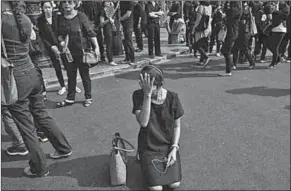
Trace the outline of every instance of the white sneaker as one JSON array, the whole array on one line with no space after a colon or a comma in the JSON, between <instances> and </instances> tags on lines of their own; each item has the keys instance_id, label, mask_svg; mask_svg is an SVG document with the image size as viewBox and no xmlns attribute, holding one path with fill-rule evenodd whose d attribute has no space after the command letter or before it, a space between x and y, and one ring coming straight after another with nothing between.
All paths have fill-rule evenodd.
<instances>
[{"instance_id":1,"label":"white sneaker","mask_svg":"<svg viewBox=\"0 0 291 191\"><path fill-rule=\"evenodd\" d=\"M114 66L116 66L119 65L114 62L110 62L109 65Z\"/></svg>"},{"instance_id":2,"label":"white sneaker","mask_svg":"<svg viewBox=\"0 0 291 191\"><path fill-rule=\"evenodd\" d=\"M63 87L58 91L58 95L62 95L67 91L66 88L67 87Z\"/></svg>"},{"instance_id":3,"label":"white sneaker","mask_svg":"<svg viewBox=\"0 0 291 191\"><path fill-rule=\"evenodd\" d=\"M219 76L231 76L233 74L229 73L221 73L223 74L219 74Z\"/></svg>"},{"instance_id":4,"label":"white sneaker","mask_svg":"<svg viewBox=\"0 0 291 191\"><path fill-rule=\"evenodd\" d=\"M216 53L216 56L219 57L222 55L220 53Z\"/></svg>"},{"instance_id":5,"label":"white sneaker","mask_svg":"<svg viewBox=\"0 0 291 191\"><path fill-rule=\"evenodd\" d=\"M31 172L31 168L30 167L26 167L24 170L25 175L29 177L44 177L48 176L49 172L48 170L47 172L40 174L38 174Z\"/></svg>"},{"instance_id":6,"label":"white sneaker","mask_svg":"<svg viewBox=\"0 0 291 191\"><path fill-rule=\"evenodd\" d=\"M75 88L76 93L81 93L82 92L80 88L76 86L76 90Z\"/></svg>"},{"instance_id":7,"label":"white sneaker","mask_svg":"<svg viewBox=\"0 0 291 191\"><path fill-rule=\"evenodd\" d=\"M232 70L236 70L237 69L235 65L234 67L233 65Z\"/></svg>"}]
</instances>

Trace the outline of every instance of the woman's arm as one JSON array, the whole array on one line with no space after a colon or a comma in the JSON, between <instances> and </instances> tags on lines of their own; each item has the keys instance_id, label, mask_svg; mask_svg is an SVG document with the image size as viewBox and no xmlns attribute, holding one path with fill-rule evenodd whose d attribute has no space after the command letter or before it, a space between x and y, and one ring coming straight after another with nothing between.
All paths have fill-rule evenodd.
<instances>
[{"instance_id":1,"label":"woman's arm","mask_svg":"<svg viewBox=\"0 0 291 191\"><path fill-rule=\"evenodd\" d=\"M181 132L180 125L180 120L181 118L177 119L176 118L175 123L174 132L172 142L172 147L178 149L179 149L179 146L178 146L180 138L180 130Z\"/></svg>"},{"instance_id":2,"label":"woman's arm","mask_svg":"<svg viewBox=\"0 0 291 191\"><path fill-rule=\"evenodd\" d=\"M142 127L147 127L149 120L150 116L151 104L151 95L144 95L143 100L142 109L135 112L136 118L138 122L141 126Z\"/></svg>"},{"instance_id":3,"label":"woman's arm","mask_svg":"<svg viewBox=\"0 0 291 191\"><path fill-rule=\"evenodd\" d=\"M103 27L111 21L109 19L105 20L105 17L101 16L100 15L100 19L101 27Z\"/></svg>"}]
</instances>

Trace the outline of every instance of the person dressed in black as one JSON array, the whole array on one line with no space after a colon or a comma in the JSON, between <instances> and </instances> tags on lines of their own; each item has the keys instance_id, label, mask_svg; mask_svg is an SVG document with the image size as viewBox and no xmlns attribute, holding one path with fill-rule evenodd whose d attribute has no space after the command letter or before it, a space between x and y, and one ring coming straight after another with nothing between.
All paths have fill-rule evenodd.
<instances>
[{"instance_id":1,"label":"person dressed in black","mask_svg":"<svg viewBox=\"0 0 291 191\"><path fill-rule=\"evenodd\" d=\"M133 65L135 61L135 57L134 52L132 37L133 27L133 13L132 15L133 7L133 1L120 1L120 10L121 18L119 19L122 25L123 29L124 38L123 40L123 44L125 52L125 60L122 62L128 64Z\"/></svg>"},{"instance_id":2,"label":"person dressed in black","mask_svg":"<svg viewBox=\"0 0 291 191\"><path fill-rule=\"evenodd\" d=\"M237 40L239 33L239 29L240 19L243 11L242 6L242 2L240 1L226 1L224 5L224 11L226 15L226 25L227 31L224 43L222 47L221 52L225 58L226 66L226 73L220 74L220 76L231 76L232 59L231 58L232 49L236 40Z\"/></svg>"},{"instance_id":3,"label":"person dressed in black","mask_svg":"<svg viewBox=\"0 0 291 191\"><path fill-rule=\"evenodd\" d=\"M134 3L133 14L134 26L134 30L137 46L136 52L140 52L143 51L143 46L142 29L142 21L143 21L145 16L145 12L142 5L143 2L141 1L135 1Z\"/></svg>"},{"instance_id":4,"label":"person dressed in black","mask_svg":"<svg viewBox=\"0 0 291 191\"><path fill-rule=\"evenodd\" d=\"M133 100L133 108L132 112L136 117L136 119L140 126L140 129L138 137L138 150L142 172L143 178L149 190L163 190L163 186L167 186L173 189L179 186L182 178L181 169L181 163L179 151L180 129L180 120L184 113L178 94L163 88L164 81L163 72L158 66L150 65L145 67L141 70L139 83L141 87L141 89L134 91L132 98Z\"/></svg>"},{"instance_id":5,"label":"person dressed in black","mask_svg":"<svg viewBox=\"0 0 291 191\"><path fill-rule=\"evenodd\" d=\"M80 6L81 11L83 11L87 16L90 21L93 25L94 31L95 31L99 47L101 61L105 61L104 50L104 45L103 39L102 28L100 25L100 12L103 8L102 2L98 1L82 1L82 3Z\"/></svg>"},{"instance_id":6,"label":"person dressed in black","mask_svg":"<svg viewBox=\"0 0 291 191\"><path fill-rule=\"evenodd\" d=\"M176 1L172 1L170 9L168 13L168 16L170 16L170 20L169 25L170 30L172 31L172 27L175 19L181 18L181 13L180 2ZM171 38L171 34L169 34L168 39L168 44L172 44Z\"/></svg>"},{"instance_id":7,"label":"person dressed in black","mask_svg":"<svg viewBox=\"0 0 291 191\"><path fill-rule=\"evenodd\" d=\"M186 46L189 46L190 42L189 44L191 32L189 29L189 22L190 16L192 9L192 2L190 1L185 1L183 8L183 11L184 21L186 25Z\"/></svg>"},{"instance_id":8,"label":"person dressed in black","mask_svg":"<svg viewBox=\"0 0 291 191\"><path fill-rule=\"evenodd\" d=\"M235 43L232 52L233 50L233 65L232 69L236 70L237 63L239 59L239 53L246 57L250 65L249 64L249 69L253 69L255 67L255 63L252 58L251 52L251 48L249 45L249 40L251 37L251 17L252 15L250 11L251 11L249 5L248 7L248 2L243 2L243 6L244 10L242 15L239 27L239 34L237 39Z\"/></svg>"},{"instance_id":9,"label":"person dressed in black","mask_svg":"<svg viewBox=\"0 0 291 191\"><path fill-rule=\"evenodd\" d=\"M155 55L158 56L163 56L161 55L160 40L160 26L159 22L160 20L160 16L164 14L160 6L157 2L153 1L149 1L146 5L146 10L148 26L148 53L150 57L154 57L153 50L153 45L155 45Z\"/></svg>"},{"instance_id":10,"label":"person dressed in black","mask_svg":"<svg viewBox=\"0 0 291 191\"><path fill-rule=\"evenodd\" d=\"M107 58L110 65L114 66L118 65L113 61L113 36L116 36L117 34L117 28L115 24L116 15L116 11L114 14L114 12L116 9L113 2L111 1L104 1L102 10L100 12L100 23L104 33L104 39L106 44L106 48ZM110 15L113 14L115 15Z\"/></svg>"},{"instance_id":11,"label":"person dressed in black","mask_svg":"<svg viewBox=\"0 0 291 191\"><path fill-rule=\"evenodd\" d=\"M56 159L69 156L72 154L71 147L63 134L53 119L48 114L45 108L40 77L33 64L29 55L29 45L31 34L32 24L30 20L19 8L19 2L13 2L3 1L1 5L2 32L3 40L7 54L7 58L12 62L14 66L13 70L18 92L18 101L15 103L8 106L9 111L13 117L18 128L23 138L25 144L29 152L29 166L23 170L26 176L38 176L40 177L47 176L49 173L45 155L41 147L36 134L36 129L33 122L33 118L42 129L56 151L54 154L50 154L51 158Z\"/></svg>"},{"instance_id":12,"label":"person dressed in black","mask_svg":"<svg viewBox=\"0 0 291 191\"><path fill-rule=\"evenodd\" d=\"M77 3L74 1L62 1L61 3L63 10L63 15L60 15L58 21L58 37L60 44L63 48L61 49L69 50L71 54L67 54L65 61L67 66L68 84L68 90L67 97L64 101L57 103L58 107L62 107L67 105L71 105L75 103L75 90L77 82L77 72L78 68L81 77L85 92L84 94L85 96L84 106L87 107L93 104L91 89L91 80L89 72L89 65L83 62L83 51L93 48L96 55L100 57L100 53L96 35L91 24L87 16L83 12L76 10Z\"/></svg>"},{"instance_id":13,"label":"person dressed in black","mask_svg":"<svg viewBox=\"0 0 291 191\"><path fill-rule=\"evenodd\" d=\"M57 36L56 31L58 14L57 16L55 12L53 12L53 6L51 2L49 1L42 1L41 4L42 10L42 14L37 20L37 26L39 30L39 34L42 39L47 50L55 70L56 75L60 84L61 88L58 92L59 95L63 95L66 91L65 83L62 71L61 65L62 63L59 49Z\"/></svg>"}]
</instances>

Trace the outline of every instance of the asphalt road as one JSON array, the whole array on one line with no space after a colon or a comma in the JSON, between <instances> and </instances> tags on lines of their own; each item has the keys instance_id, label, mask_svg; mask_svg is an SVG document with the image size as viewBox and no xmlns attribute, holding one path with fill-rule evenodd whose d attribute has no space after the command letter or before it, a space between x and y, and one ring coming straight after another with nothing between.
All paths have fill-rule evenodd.
<instances>
[{"instance_id":1,"label":"asphalt road","mask_svg":"<svg viewBox=\"0 0 291 191\"><path fill-rule=\"evenodd\" d=\"M184 190L191 189L210 189L263 190L267 189L286 190L290 189L290 64L281 64L276 70L266 69L267 64L257 64L256 70L248 70L246 65L239 65L238 70L233 72L233 77L218 77L217 74L224 71L223 60L211 61L209 68L203 69L193 65L193 59L188 56L183 56L161 65L165 72L166 88L178 93L185 111L181 124L182 132L180 144L183 180L180 189ZM47 178L28 178L23 176L22 169L27 166L27 157L8 157L4 151L9 145L10 138L2 131L2 190L11 189L31 190L66 189L82 190L97 189L103 190L138 189L142 188L140 169L134 158L135 153L130 154L128 166L128 186L110 188L108 165L112 135L116 132L120 132L122 137L136 145L139 127L134 117L131 113L133 91L139 88L137 81L138 70L127 73L95 80L92 83L94 104L88 108L82 107L83 94L77 95L78 104L64 108L55 109L55 101L59 101L65 98L56 95L56 89L51 91L48 95L47 108L55 119L73 147L73 155L69 159L55 160L48 159L50 174ZM49 143L42 144L45 153L53 152L53 149Z\"/></svg>"}]
</instances>

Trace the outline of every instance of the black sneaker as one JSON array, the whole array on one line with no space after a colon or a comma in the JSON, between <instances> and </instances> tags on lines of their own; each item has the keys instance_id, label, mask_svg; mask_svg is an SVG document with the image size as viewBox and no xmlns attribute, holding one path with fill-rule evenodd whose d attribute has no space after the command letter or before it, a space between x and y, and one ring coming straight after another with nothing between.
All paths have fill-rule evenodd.
<instances>
[{"instance_id":1,"label":"black sneaker","mask_svg":"<svg viewBox=\"0 0 291 191\"><path fill-rule=\"evenodd\" d=\"M41 132L37 132L37 136L40 142L44 143L48 141L48 138L44 135L45 134Z\"/></svg>"},{"instance_id":2,"label":"black sneaker","mask_svg":"<svg viewBox=\"0 0 291 191\"><path fill-rule=\"evenodd\" d=\"M24 156L28 154L29 153L27 149L24 147L8 147L6 151L8 155L14 156L19 155Z\"/></svg>"}]
</instances>

